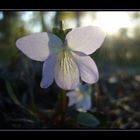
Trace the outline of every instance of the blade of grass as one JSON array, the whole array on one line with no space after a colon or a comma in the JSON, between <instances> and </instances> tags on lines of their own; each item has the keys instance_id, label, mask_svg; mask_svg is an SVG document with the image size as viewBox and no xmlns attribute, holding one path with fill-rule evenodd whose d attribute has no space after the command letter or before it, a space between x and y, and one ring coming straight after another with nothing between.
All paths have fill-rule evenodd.
<instances>
[{"instance_id":1,"label":"blade of grass","mask_svg":"<svg viewBox=\"0 0 140 140\"><path fill-rule=\"evenodd\" d=\"M36 118L35 112L34 114L31 110L30 110L24 107L19 101L16 96L12 87L12 86L9 81L5 80L7 92L10 97L14 103L20 107L25 110L29 113Z\"/></svg>"},{"instance_id":2,"label":"blade of grass","mask_svg":"<svg viewBox=\"0 0 140 140\"><path fill-rule=\"evenodd\" d=\"M15 104L19 106L22 106L14 93L13 89L9 81L6 80L6 82L5 80L7 92L10 97Z\"/></svg>"}]
</instances>

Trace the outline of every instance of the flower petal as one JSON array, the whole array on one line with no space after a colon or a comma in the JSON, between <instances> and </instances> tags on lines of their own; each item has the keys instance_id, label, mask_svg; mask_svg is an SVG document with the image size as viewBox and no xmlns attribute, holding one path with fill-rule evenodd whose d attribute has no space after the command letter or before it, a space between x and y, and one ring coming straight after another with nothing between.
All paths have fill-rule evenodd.
<instances>
[{"instance_id":1,"label":"flower petal","mask_svg":"<svg viewBox=\"0 0 140 140\"><path fill-rule=\"evenodd\" d=\"M68 107L69 106L76 105L76 109L79 111L85 112L90 109L92 105L91 102L91 96L88 94L86 94L81 91L69 91L71 92L67 92L67 96L69 99Z\"/></svg>"},{"instance_id":2,"label":"flower petal","mask_svg":"<svg viewBox=\"0 0 140 140\"><path fill-rule=\"evenodd\" d=\"M68 93L66 94L69 99L68 106L71 106L77 103L77 93L74 91L68 91L70 92L66 92Z\"/></svg>"},{"instance_id":3,"label":"flower petal","mask_svg":"<svg viewBox=\"0 0 140 140\"><path fill-rule=\"evenodd\" d=\"M54 71L56 60L56 55L50 55L46 61L44 62L43 66L43 70L42 79L40 85L42 88L47 88L53 83L54 77Z\"/></svg>"},{"instance_id":4,"label":"flower petal","mask_svg":"<svg viewBox=\"0 0 140 140\"><path fill-rule=\"evenodd\" d=\"M55 35L51 33L43 32L41 33L35 33L21 38L17 40L16 45L25 55L34 60L41 61L45 61L48 56L53 53L58 52L58 51L61 47L62 46L62 42L60 38L59 38Z\"/></svg>"},{"instance_id":5,"label":"flower petal","mask_svg":"<svg viewBox=\"0 0 140 140\"><path fill-rule=\"evenodd\" d=\"M67 90L71 90L76 88L76 87L79 83L79 71L76 63L75 62L73 57L71 53L65 50L61 52L58 56L57 63L56 61L55 74L55 80L58 86L63 89Z\"/></svg>"},{"instance_id":6,"label":"flower petal","mask_svg":"<svg viewBox=\"0 0 140 140\"><path fill-rule=\"evenodd\" d=\"M91 102L91 97L88 95L84 95L82 100L78 102L77 101L76 107L78 111L86 112L86 111L90 109L92 105Z\"/></svg>"},{"instance_id":7,"label":"flower petal","mask_svg":"<svg viewBox=\"0 0 140 140\"><path fill-rule=\"evenodd\" d=\"M77 51L82 52L88 55L93 53L94 52L100 47L103 42L105 38L105 34L100 28L92 26L88 26L86 27L82 27L74 29L67 34L66 39L68 47L74 51Z\"/></svg>"},{"instance_id":8,"label":"flower petal","mask_svg":"<svg viewBox=\"0 0 140 140\"><path fill-rule=\"evenodd\" d=\"M88 56L80 53L74 53L74 55L76 59L77 64L79 69L80 75L82 80L85 81L85 82L90 84L95 83L98 81L99 77L99 75L97 67L95 63L92 58Z\"/></svg>"}]
</instances>

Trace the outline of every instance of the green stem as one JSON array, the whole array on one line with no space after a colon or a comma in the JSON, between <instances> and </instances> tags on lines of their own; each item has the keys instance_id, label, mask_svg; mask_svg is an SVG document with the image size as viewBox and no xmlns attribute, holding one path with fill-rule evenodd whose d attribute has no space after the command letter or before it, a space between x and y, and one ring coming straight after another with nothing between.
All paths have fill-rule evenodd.
<instances>
[{"instance_id":1,"label":"green stem","mask_svg":"<svg viewBox=\"0 0 140 140\"><path fill-rule=\"evenodd\" d=\"M65 91L61 91L63 92L59 93L59 109L61 120L60 120L63 125L65 118L65 113L67 106L66 94Z\"/></svg>"},{"instance_id":2,"label":"green stem","mask_svg":"<svg viewBox=\"0 0 140 140\"><path fill-rule=\"evenodd\" d=\"M95 85L96 92L95 97L96 106L97 110L100 110L100 91L99 84L97 82Z\"/></svg>"},{"instance_id":3,"label":"green stem","mask_svg":"<svg viewBox=\"0 0 140 140\"><path fill-rule=\"evenodd\" d=\"M64 21L62 20L60 20L60 30L63 31L64 29L63 24L64 26Z\"/></svg>"}]
</instances>

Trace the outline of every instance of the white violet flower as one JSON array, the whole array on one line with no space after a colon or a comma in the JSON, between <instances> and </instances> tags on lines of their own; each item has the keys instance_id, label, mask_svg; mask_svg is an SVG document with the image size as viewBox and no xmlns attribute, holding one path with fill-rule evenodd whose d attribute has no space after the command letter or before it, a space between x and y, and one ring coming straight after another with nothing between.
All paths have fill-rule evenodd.
<instances>
[{"instance_id":1,"label":"white violet flower","mask_svg":"<svg viewBox=\"0 0 140 140\"><path fill-rule=\"evenodd\" d=\"M36 33L29 35L28 35L17 40L16 45L25 55L34 60L40 61L44 61L43 68L42 80L40 85L43 89L49 87L53 82L55 78L55 80L56 84L61 88L66 90L70 90L74 89L78 86L80 82L80 78L85 82L91 84L97 82L99 76L97 67L94 61L88 55L92 54L94 52L100 47L104 40L105 36L105 34L100 28L92 26L89 26L85 27L81 27L73 29L66 35L66 38L64 44L61 39L55 35L56 34L46 32Z\"/></svg>"}]
</instances>

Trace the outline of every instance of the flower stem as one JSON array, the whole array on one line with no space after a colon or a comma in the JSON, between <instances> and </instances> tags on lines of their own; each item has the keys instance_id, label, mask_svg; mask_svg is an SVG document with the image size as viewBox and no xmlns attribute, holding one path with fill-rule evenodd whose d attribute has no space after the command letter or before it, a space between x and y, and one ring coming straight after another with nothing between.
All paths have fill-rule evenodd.
<instances>
[{"instance_id":1,"label":"flower stem","mask_svg":"<svg viewBox=\"0 0 140 140\"><path fill-rule=\"evenodd\" d=\"M95 86L96 92L95 97L96 107L99 112L100 108L100 92L99 83L96 83Z\"/></svg>"},{"instance_id":2,"label":"flower stem","mask_svg":"<svg viewBox=\"0 0 140 140\"><path fill-rule=\"evenodd\" d=\"M63 24L64 26L64 21L62 20L60 20L60 30L64 31L62 30L64 30Z\"/></svg>"},{"instance_id":3,"label":"flower stem","mask_svg":"<svg viewBox=\"0 0 140 140\"><path fill-rule=\"evenodd\" d=\"M63 92L59 93L59 108L60 116L60 120L61 124L64 124L65 117L65 113L67 106L66 94L65 91L61 91Z\"/></svg>"}]
</instances>

